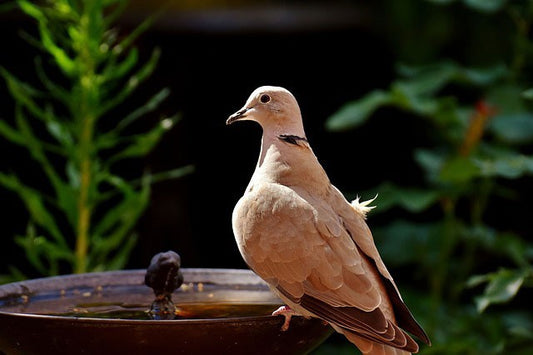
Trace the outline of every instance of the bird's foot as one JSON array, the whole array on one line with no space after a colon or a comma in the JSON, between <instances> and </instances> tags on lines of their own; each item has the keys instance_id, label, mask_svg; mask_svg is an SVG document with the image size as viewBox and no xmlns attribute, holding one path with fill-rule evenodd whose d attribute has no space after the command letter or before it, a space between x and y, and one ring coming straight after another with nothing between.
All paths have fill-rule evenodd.
<instances>
[{"instance_id":1,"label":"bird's foot","mask_svg":"<svg viewBox=\"0 0 533 355\"><path fill-rule=\"evenodd\" d=\"M281 315L285 317L284 323L283 324L281 328L281 331L286 331L289 329L291 317L297 313L288 306L281 306L271 314L275 316L277 315Z\"/></svg>"}]
</instances>

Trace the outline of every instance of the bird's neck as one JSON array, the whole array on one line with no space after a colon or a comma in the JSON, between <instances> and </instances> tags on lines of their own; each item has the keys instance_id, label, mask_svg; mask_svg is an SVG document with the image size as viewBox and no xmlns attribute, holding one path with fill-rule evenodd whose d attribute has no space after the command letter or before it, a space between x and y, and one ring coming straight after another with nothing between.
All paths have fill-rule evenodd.
<instances>
[{"instance_id":1,"label":"bird's neck","mask_svg":"<svg viewBox=\"0 0 533 355\"><path fill-rule=\"evenodd\" d=\"M312 150L311 149L304 134L303 130L264 130L261 142L261 149L259 159L256 167L259 168L264 164L267 157L270 161L274 160L276 161L283 160L287 161L289 157L305 154Z\"/></svg>"},{"instance_id":2,"label":"bird's neck","mask_svg":"<svg viewBox=\"0 0 533 355\"><path fill-rule=\"evenodd\" d=\"M329 185L329 179L319 163L310 146L304 134L301 136L288 131L284 133L273 131L263 134L261 150L258 162L251 183L252 186L255 179L260 178L260 181L267 181L279 183L283 185L290 186L306 183L322 186Z\"/></svg>"}]
</instances>

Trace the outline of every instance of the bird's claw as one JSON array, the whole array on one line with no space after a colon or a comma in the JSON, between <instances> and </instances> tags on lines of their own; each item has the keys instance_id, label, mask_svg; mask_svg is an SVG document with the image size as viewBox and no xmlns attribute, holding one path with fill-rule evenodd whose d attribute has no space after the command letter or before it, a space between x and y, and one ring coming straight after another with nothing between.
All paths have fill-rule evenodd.
<instances>
[{"instance_id":1,"label":"bird's claw","mask_svg":"<svg viewBox=\"0 0 533 355\"><path fill-rule=\"evenodd\" d=\"M289 329L291 317L297 314L288 306L281 306L271 314L275 316L280 315L281 315L285 317L284 323L283 324L281 328L281 331L286 331Z\"/></svg>"}]
</instances>

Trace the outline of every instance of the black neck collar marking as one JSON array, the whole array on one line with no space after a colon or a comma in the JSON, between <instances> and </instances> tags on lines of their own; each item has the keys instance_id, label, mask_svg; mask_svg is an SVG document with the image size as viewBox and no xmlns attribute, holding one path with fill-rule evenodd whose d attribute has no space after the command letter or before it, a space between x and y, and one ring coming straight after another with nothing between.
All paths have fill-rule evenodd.
<instances>
[{"instance_id":1,"label":"black neck collar marking","mask_svg":"<svg viewBox=\"0 0 533 355\"><path fill-rule=\"evenodd\" d=\"M300 145L299 144L300 141L307 142L307 139L304 137L302 137L294 135L279 135L278 138L279 139L290 144L296 145Z\"/></svg>"}]
</instances>

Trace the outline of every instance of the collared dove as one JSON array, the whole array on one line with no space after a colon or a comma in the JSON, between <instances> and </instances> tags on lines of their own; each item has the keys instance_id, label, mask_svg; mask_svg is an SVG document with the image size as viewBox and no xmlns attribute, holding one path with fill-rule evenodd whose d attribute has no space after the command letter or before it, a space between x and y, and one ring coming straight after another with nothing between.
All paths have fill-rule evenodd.
<instances>
[{"instance_id":1,"label":"collared dove","mask_svg":"<svg viewBox=\"0 0 533 355\"><path fill-rule=\"evenodd\" d=\"M374 243L372 235L365 221L366 214L370 208L367 202L354 201L350 204L338 189L333 186L306 139L299 107L295 98L289 91L281 87L263 86L253 92L242 109L229 117L226 123L244 120L257 121L263 128L262 144L258 163L246 191L235 207L232 217L232 225L238 247L245 261L251 269L269 284L271 288L288 305L273 313L286 316L282 330L287 329L291 314L320 318L331 325L336 331L343 334L365 354L407 354L419 351L419 346L407 332L430 344L429 338L413 317L404 302Z\"/></svg>"}]
</instances>

